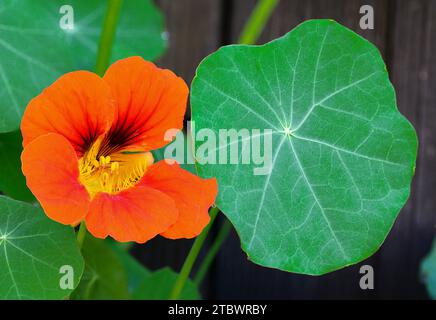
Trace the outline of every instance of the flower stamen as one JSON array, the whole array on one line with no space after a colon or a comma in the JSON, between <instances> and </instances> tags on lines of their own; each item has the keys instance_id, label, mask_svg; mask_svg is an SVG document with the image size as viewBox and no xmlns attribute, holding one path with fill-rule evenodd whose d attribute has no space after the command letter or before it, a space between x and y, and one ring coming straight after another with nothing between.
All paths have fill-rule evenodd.
<instances>
[{"instance_id":1,"label":"flower stamen","mask_svg":"<svg viewBox=\"0 0 436 320\"><path fill-rule=\"evenodd\" d=\"M86 189L92 198L99 192L103 192L111 194L115 194L121 191L129 188L133 186L140 180L154 160L151 152L128 152L118 151L110 155L101 155L101 138L95 142L79 161L79 170L80 174L79 179Z\"/></svg>"}]
</instances>

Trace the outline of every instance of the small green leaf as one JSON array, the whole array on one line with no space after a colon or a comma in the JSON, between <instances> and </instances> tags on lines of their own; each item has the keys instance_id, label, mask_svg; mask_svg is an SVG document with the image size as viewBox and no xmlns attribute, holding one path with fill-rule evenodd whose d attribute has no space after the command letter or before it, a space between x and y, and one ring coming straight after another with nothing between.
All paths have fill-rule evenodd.
<instances>
[{"instance_id":1,"label":"small green leaf","mask_svg":"<svg viewBox=\"0 0 436 320\"><path fill-rule=\"evenodd\" d=\"M144 279L136 290L133 294L133 298L137 300L164 300L168 298L176 280L177 280L178 275L168 267L162 269L152 272L148 277ZM180 295L180 299L185 300L197 300L201 298L201 297L195 284L190 280L188 280Z\"/></svg>"},{"instance_id":2,"label":"small green leaf","mask_svg":"<svg viewBox=\"0 0 436 320\"><path fill-rule=\"evenodd\" d=\"M21 169L21 162L20 158L22 150L22 139L20 131L0 134L0 163L2 164L2 168L0 171L0 191L9 196L18 200L27 201L35 201L34 197L26 185L26 181Z\"/></svg>"},{"instance_id":3,"label":"small green leaf","mask_svg":"<svg viewBox=\"0 0 436 320\"><path fill-rule=\"evenodd\" d=\"M120 260L107 243L103 240L94 238L89 234L87 234L82 249L82 253L85 260L85 270L79 285L71 296L71 299L80 300L95 300L128 299L127 276Z\"/></svg>"},{"instance_id":4,"label":"small green leaf","mask_svg":"<svg viewBox=\"0 0 436 320\"><path fill-rule=\"evenodd\" d=\"M424 282L427 288L428 293L431 298L436 300L436 240L435 238L431 252L425 257L421 264L421 275Z\"/></svg>"},{"instance_id":5,"label":"small green leaf","mask_svg":"<svg viewBox=\"0 0 436 320\"><path fill-rule=\"evenodd\" d=\"M109 241L109 245L118 257L124 268L127 274L128 282L128 290L131 297L135 299L141 300L152 299L150 300L168 299L178 275L169 268L165 268L155 271L151 271L147 269L125 250L119 246L119 244L114 241ZM181 295L181 299L200 299L200 295L196 286L191 280L189 280L183 290Z\"/></svg>"},{"instance_id":6,"label":"small green leaf","mask_svg":"<svg viewBox=\"0 0 436 320\"><path fill-rule=\"evenodd\" d=\"M129 294L133 293L144 279L149 276L150 273L151 272L142 265L130 254L119 245L123 243L119 243L113 240L106 240L109 244L114 252L117 256L123 266L124 269L127 274L128 284L128 288Z\"/></svg>"},{"instance_id":7,"label":"small green leaf","mask_svg":"<svg viewBox=\"0 0 436 320\"><path fill-rule=\"evenodd\" d=\"M76 242L73 229L68 226L64 226L53 221L46 217L42 210L29 204L13 200L0 195L0 299L61 299L67 297L72 291L68 286L76 287L83 272L84 263ZM72 273L71 282L63 282L62 277L66 275L62 269L63 265L71 268Z\"/></svg>"},{"instance_id":8,"label":"small green leaf","mask_svg":"<svg viewBox=\"0 0 436 320\"><path fill-rule=\"evenodd\" d=\"M100 34L108 1L92 0L83 1L73 0L67 3L73 10L73 20L64 20L70 9L60 12L61 7L66 5L65 1L57 0L45 1L23 0L5 0L0 2L0 89L0 132L14 131L18 128L22 114L28 102L62 74L79 69L94 70ZM163 34L163 17L150 0L130 0L123 2L113 48L111 61L134 55L140 55L146 59L152 60L158 57L167 46ZM66 28L69 22L73 22L73 29Z\"/></svg>"},{"instance_id":9,"label":"small green leaf","mask_svg":"<svg viewBox=\"0 0 436 320\"><path fill-rule=\"evenodd\" d=\"M398 111L393 87L389 80L385 65L376 47L350 30L331 20L312 20L304 23L283 37L261 46L233 45L222 48L205 59L198 68L191 88L191 106L197 132L206 128L211 129L217 138L219 129L248 129L252 146L256 139L255 129L259 129L261 144L260 155L270 154L270 170L265 170L264 175L256 175L255 169L264 165L254 163L252 151L250 164L230 164L227 157L227 164L204 164L205 157L197 152L204 142L196 142L199 175L206 177L217 177L219 188L217 204L234 225L241 239L242 247L252 261L261 265L299 273L319 275L359 262L373 254L381 245L408 197L416 160L417 138L414 128ZM213 148L208 153L217 153L217 148L231 152L232 142L220 142L219 147ZM262 145L271 137L271 153ZM242 155L241 137L234 144Z\"/></svg>"}]
</instances>

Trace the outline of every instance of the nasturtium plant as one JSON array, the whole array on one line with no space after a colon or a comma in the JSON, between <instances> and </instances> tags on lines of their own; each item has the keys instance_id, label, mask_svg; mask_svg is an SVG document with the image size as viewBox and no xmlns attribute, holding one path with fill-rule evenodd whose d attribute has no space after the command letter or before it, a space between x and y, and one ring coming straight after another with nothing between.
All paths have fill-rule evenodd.
<instances>
[{"instance_id":1,"label":"nasturtium plant","mask_svg":"<svg viewBox=\"0 0 436 320\"><path fill-rule=\"evenodd\" d=\"M57 0L45 1L23 0L3 0L0 5L0 81L2 89L0 93L0 132L12 131L18 128L22 114L28 102L63 73L79 69L94 69L100 36L108 1L91 0L83 1L75 0L69 1L67 7L65 1ZM122 2L110 61L134 55L140 55L149 60L155 59L162 53L166 46L162 15L150 0L131 0Z\"/></svg>"},{"instance_id":2,"label":"nasturtium plant","mask_svg":"<svg viewBox=\"0 0 436 320\"><path fill-rule=\"evenodd\" d=\"M0 196L0 299L59 299L66 298L78 284L83 271L84 265L72 228L56 223L45 216L41 209L32 205Z\"/></svg>"},{"instance_id":3,"label":"nasturtium plant","mask_svg":"<svg viewBox=\"0 0 436 320\"><path fill-rule=\"evenodd\" d=\"M229 230L228 221L218 233L193 280L189 279L195 260L220 209L229 219L240 236L243 249L254 263L287 271L315 275L323 274L363 260L379 248L408 197L416 162L417 138L414 129L397 109L394 90L379 52L372 44L332 20L308 20L283 37L261 46L235 45L223 47L205 59L198 68L191 89L192 131L182 132L189 90L184 80L169 70L159 68L148 60L156 59L167 48L162 16L151 0L68 1L3 0L0 5L0 159L3 165L0 180L0 299L201 299L198 287ZM133 243L141 244L159 235L172 240L197 237L180 273L166 267L149 271L127 251ZM253 43L278 1L262 0L241 34L241 43ZM423 271L431 286L433 259L431 254L423 264ZM176 140L167 139L171 132L178 135ZM169 163L170 158L182 164Z\"/></svg>"},{"instance_id":4,"label":"nasturtium plant","mask_svg":"<svg viewBox=\"0 0 436 320\"><path fill-rule=\"evenodd\" d=\"M320 275L358 262L370 256L380 247L409 195L411 181L415 168L417 141L415 130L397 109L395 93L382 58L376 47L350 30L331 20L312 20L303 23L283 37L261 46L233 45L223 47L201 62L191 87L191 107L196 129L209 128L217 134L220 129L260 129L260 140L271 139L272 145L270 172L260 175L254 175L256 164L221 164L205 163L206 155L196 154L199 174L204 177L218 177L219 193L216 203L233 224L240 237L243 249L252 261L261 265L298 273ZM231 144L221 140L218 149L226 149L230 152ZM242 154L242 139L237 146ZM196 142L197 151L204 142Z\"/></svg>"},{"instance_id":5,"label":"nasturtium plant","mask_svg":"<svg viewBox=\"0 0 436 320\"><path fill-rule=\"evenodd\" d=\"M21 128L23 139L22 168L28 187L38 199L47 215L60 223L74 225L86 221L86 228L94 237L101 238L111 237L121 242L133 241L143 243L159 235L170 239L191 238L197 236L210 221L208 210L214 203L217 192L216 179L203 179L183 169L176 163L165 161L154 162L151 150L160 148L168 144L165 133L170 130L180 130L183 126L183 120L189 90L184 81L169 70L159 68L138 56L118 60L108 68L103 78L86 71L71 72L63 76L30 102L22 119Z\"/></svg>"}]
</instances>

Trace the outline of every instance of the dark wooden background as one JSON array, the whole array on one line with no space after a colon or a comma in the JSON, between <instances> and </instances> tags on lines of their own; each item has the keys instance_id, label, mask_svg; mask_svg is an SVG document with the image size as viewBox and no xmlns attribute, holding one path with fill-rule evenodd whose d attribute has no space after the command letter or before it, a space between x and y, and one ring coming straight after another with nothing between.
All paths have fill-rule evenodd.
<instances>
[{"instance_id":1,"label":"dark wooden background","mask_svg":"<svg viewBox=\"0 0 436 320\"><path fill-rule=\"evenodd\" d=\"M392 298L411 299L427 298L426 290L420 280L419 273L420 261L430 248L435 231L436 213L436 0L282 0L261 36L259 43L264 43L284 34L306 19L317 18L332 18L357 32L377 45L386 61L391 79L396 89L399 109L414 125L419 136L420 146L416 172L410 198L381 249L372 257L360 264L320 277L297 275L257 266L248 261L234 231L226 241L201 289L204 298L217 299L287 299L335 298L356 299L388 299ZM158 6L164 11L170 43L169 49L159 62L160 66L172 69L190 83L200 61L221 46L236 42L243 25L256 2L251 0L157 0ZM179 271L192 242L188 240L172 241L158 238L143 246L132 248L137 258L147 266L153 269L168 265ZM359 7L366 4L372 5L375 11L375 30L359 30ZM359 286L359 269L362 264L370 264L375 270L375 289L363 291Z\"/></svg>"}]
</instances>

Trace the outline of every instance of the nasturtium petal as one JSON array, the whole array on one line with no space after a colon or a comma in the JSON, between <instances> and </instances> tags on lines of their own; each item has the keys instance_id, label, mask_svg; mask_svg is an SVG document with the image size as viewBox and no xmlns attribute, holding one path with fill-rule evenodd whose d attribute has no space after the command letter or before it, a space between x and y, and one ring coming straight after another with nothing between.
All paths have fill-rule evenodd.
<instances>
[{"instance_id":1,"label":"nasturtium petal","mask_svg":"<svg viewBox=\"0 0 436 320\"><path fill-rule=\"evenodd\" d=\"M0 195L0 299L62 299L68 297L72 291L78 284L84 268L84 263L78 247L73 229L55 222L46 217L42 210L32 205L11 199Z\"/></svg>"},{"instance_id":2,"label":"nasturtium petal","mask_svg":"<svg viewBox=\"0 0 436 320\"><path fill-rule=\"evenodd\" d=\"M134 56L114 62L107 70L103 78L110 88L116 104L116 111L114 123L109 134L122 135L127 130L131 132L128 146L132 149L136 147L150 151L164 146L169 143L166 137L169 130L175 130L183 128L183 122L189 90L184 80L167 69L162 69L138 56Z\"/></svg>"},{"instance_id":3,"label":"nasturtium petal","mask_svg":"<svg viewBox=\"0 0 436 320\"><path fill-rule=\"evenodd\" d=\"M283 37L261 46L234 45L223 47L205 59L199 66L191 88L192 117L197 131L208 127L218 135L218 129L248 129L255 139L254 129L260 129L260 140L265 141L271 136L271 170L262 175L255 175L254 169L263 165L249 164L205 164L201 154L196 153L199 175L205 177L217 177L219 188L217 204L234 225L240 237L243 249L252 261L261 265L298 273L319 275L359 262L373 254L381 245L408 197L416 160L417 140L415 130L397 109L394 89L389 80L386 67L376 47L350 30L331 20L313 20L303 23ZM224 142L218 148L230 151L230 142ZM242 154L242 143L239 137L238 150ZM196 141L196 151L204 143ZM261 155L268 148L261 148ZM270 135L265 129L272 129Z\"/></svg>"},{"instance_id":4,"label":"nasturtium petal","mask_svg":"<svg viewBox=\"0 0 436 320\"><path fill-rule=\"evenodd\" d=\"M52 133L41 136L32 141L25 147L21 156L22 167L22 171L26 178L26 184L38 200L46 215L57 222L67 225L76 225L82 221L87 214L90 206L90 197L86 189L79 181L79 175L78 160L72 145L62 135Z\"/></svg>"},{"instance_id":5,"label":"nasturtium petal","mask_svg":"<svg viewBox=\"0 0 436 320\"><path fill-rule=\"evenodd\" d=\"M28 102L62 74L75 70L94 70L101 30L108 2L97 0L74 0L66 2L59 0L44 1L24 0L3 0L0 4L0 132L12 131L18 128L22 114ZM162 54L166 47L162 15L151 0L129 0L122 3L110 62L133 55L139 55L148 60L153 60ZM71 11L73 16L67 16Z\"/></svg>"}]
</instances>

